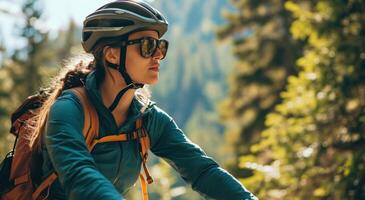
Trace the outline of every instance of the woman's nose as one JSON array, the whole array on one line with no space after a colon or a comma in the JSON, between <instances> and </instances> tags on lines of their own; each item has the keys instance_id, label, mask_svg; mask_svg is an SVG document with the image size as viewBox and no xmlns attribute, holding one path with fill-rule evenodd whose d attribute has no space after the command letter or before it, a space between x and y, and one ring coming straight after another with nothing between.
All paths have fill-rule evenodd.
<instances>
[{"instance_id":1,"label":"woman's nose","mask_svg":"<svg viewBox=\"0 0 365 200\"><path fill-rule=\"evenodd\" d=\"M161 50L159 49L161 48L156 47L156 49L153 55L153 59L156 59L161 60L163 58L163 54Z\"/></svg>"}]
</instances>

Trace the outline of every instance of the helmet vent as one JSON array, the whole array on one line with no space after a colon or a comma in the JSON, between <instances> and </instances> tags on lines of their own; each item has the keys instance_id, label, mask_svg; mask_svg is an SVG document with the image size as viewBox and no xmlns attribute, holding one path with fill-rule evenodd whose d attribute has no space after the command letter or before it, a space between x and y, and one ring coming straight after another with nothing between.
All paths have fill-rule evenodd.
<instances>
[{"instance_id":1,"label":"helmet vent","mask_svg":"<svg viewBox=\"0 0 365 200\"><path fill-rule=\"evenodd\" d=\"M147 10L146 12L146 8L142 7L143 6L137 4L133 2L131 2L125 1L124 4L122 4L119 2L112 3L108 4L105 8L104 6L103 9L110 8L116 8L129 11L137 14L147 18L152 18L151 13L150 14Z\"/></svg>"},{"instance_id":2,"label":"helmet vent","mask_svg":"<svg viewBox=\"0 0 365 200\"><path fill-rule=\"evenodd\" d=\"M93 33L91 32L84 32L82 36L82 40L85 41L87 41L91 35Z\"/></svg>"},{"instance_id":3,"label":"helmet vent","mask_svg":"<svg viewBox=\"0 0 365 200\"><path fill-rule=\"evenodd\" d=\"M101 19L94 19L96 20L92 20L86 23L85 27L123 27L127 26L134 25L134 22L130 20L116 19L107 19L109 20Z\"/></svg>"},{"instance_id":4,"label":"helmet vent","mask_svg":"<svg viewBox=\"0 0 365 200\"><path fill-rule=\"evenodd\" d=\"M156 17L160 20L164 21L164 20L160 14L158 13L156 13Z\"/></svg>"}]
</instances>

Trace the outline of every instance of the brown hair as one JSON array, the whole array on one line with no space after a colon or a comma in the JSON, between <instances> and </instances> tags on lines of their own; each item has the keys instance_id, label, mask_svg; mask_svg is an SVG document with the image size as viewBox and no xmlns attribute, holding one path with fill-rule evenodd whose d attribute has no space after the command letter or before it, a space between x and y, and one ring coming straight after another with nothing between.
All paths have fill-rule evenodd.
<instances>
[{"instance_id":1,"label":"brown hair","mask_svg":"<svg viewBox=\"0 0 365 200\"><path fill-rule=\"evenodd\" d=\"M33 133L30 139L30 145L35 149L40 150L40 146L41 134L44 130L47 119L48 113L51 107L56 100L61 94L65 90L74 87L82 86L84 82L87 75L92 71L93 67L93 62L86 64L82 61L72 67L67 66L53 79L49 87L43 91L47 97L41 108L39 109L38 113L35 117L31 119L29 125L33 128Z\"/></svg>"},{"instance_id":2,"label":"brown hair","mask_svg":"<svg viewBox=\"0 0 365 200\"><path fill-rule=\"evenodd\" d=\"M46 95L46 99L42 106L37 113L34 118L30 119L29 125L32 129L32 134L30 140L30 144L34 150L38 152L41 150L42 138L42 134L44 131L47 120L48 114L52 105L53 105L57 98L61 95L63 91L72 88L81 86L85 85L86 77L91 71L95 71L97 83L98 87L105 77L103 49L105 45L100 45L94 50L93 55L94 59L91 61L85 56L80 59L75 63L75 59L71 60L67 65L65 65L58 75L52 80L50 86L42 90L42 94Z\"/></svg>"}]
</instances>

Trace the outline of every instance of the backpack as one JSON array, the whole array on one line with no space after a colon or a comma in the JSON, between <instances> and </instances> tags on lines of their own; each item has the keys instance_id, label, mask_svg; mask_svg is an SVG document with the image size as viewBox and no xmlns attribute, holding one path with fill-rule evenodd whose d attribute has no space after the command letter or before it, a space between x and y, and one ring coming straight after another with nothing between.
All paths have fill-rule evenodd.
<instances>
[{"instance_id":1,"label":"backpack","mask_svg":"<svg viewBox=\"0 0 365 200\"><path fill-rule=\"evenodd\" d=\"M29 143L29 137L31 133L29 126L27 126L28 120L36 115L38 110L43 104L47 97L43 95L35 95L27 98L17 110L12 114L11 119L12 124L10 132L17 137L14 143L13 150L9 152L3 161L0 166L0 200L18 200L29 199L36 200L43 199L48 199L49 194L52 183L57 179L57 174L54 172L42 181L36 176L39 169L39 163L40 156L32 152L32 148ZM77 95L83 107L85 117L84 122L83 133L89 152L99 143L122 141L137 140L139 144L139 148L142 159L142 165L147 179L140 173L140 178L143 200L148 200L147 184L154 182L152 178L149 174L146 164L148 155L148 151L150 147L149 136L146 130L142 125L142 118L136 119L136 128L134 132L130 133L122 133L115 135L109 135L98 139L99 123L97 112L88 98L87 93L84 87L68 89Z\"/></svg>"}]
</instances>

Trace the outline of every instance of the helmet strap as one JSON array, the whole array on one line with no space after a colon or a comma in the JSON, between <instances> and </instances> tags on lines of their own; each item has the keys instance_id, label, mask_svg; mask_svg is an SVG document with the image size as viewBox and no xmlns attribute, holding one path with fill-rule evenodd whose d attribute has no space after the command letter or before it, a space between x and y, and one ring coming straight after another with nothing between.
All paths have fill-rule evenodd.
<instances>
[{"instance_id":1,"label":"helmet strap","mask_svg":"<svg viewBox=\"0 0 365 200\"><path fill-rule=\"evenodd\" d=\"M127 72L125 65L126 60L126 56L127 46L121 46L120 49L120 60L119 65L107 62L109 66L113 68L118 70L124 79L127 85L126 87L121 90L120 91L117 95L109 109L112 113L113 111L117 106L119 102L125 93L130 89L136 89L141 88L145 85L144 84L138 83L134 83ZM122 38L125 39L126 41L126 38Z\"/></svg>"},{"instance_id":2,"label":"helmet strap","mask_svg":"<svg viewBox=\"0 0 365 200\"><path fill-rule=\"evenodd\" d=\"M127 46L121 46L120 49L120 59L119 68L118 66L119 70L119 71L124 79L127 85L128 85L132 83L133 83L132 80L127 72L125 63L126 61L126 56Z\"/></svg>"},{"instance_id":3,"label":"helmet strap","mask_svg":"<svg viewBox=\"0 0 365 200\"><path fill-rule=\"evenodd\" d=\"M113 111L117 106L123 95L130 89L137 89L143 87L143 84L136 84L132 83L130 84L126 87L121 90L118 94L114 100L112 104L109 108L110 112L114 112Z\"/></svg>"}]
</instances>

